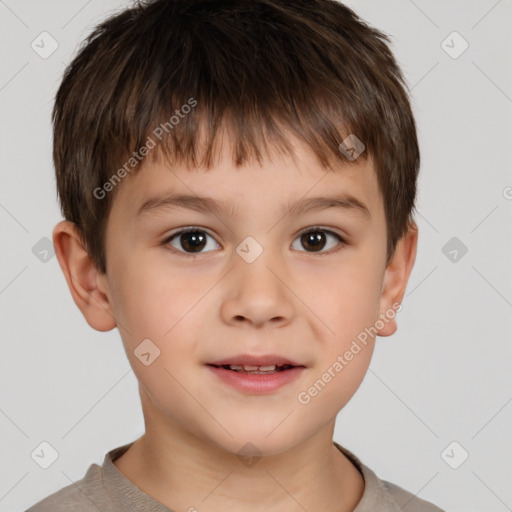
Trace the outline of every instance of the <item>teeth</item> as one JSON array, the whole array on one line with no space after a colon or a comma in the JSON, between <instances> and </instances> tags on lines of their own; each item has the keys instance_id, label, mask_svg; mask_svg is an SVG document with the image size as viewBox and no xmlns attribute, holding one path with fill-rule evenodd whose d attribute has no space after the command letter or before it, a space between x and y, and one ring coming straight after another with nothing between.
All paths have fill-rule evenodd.
<instances>
[{"instance_id":1,"label":"teeth","mask_svg":"<svg viewBox=\"0 0 512 512\"><path fill-rule=\"evenodd\" d=\"M236 371L244 371L249 372L258 371L263 372L272 371L276 370L276 365L261 366L243 365L229 365L229 369Z\"/></svg>"}]
</instances>

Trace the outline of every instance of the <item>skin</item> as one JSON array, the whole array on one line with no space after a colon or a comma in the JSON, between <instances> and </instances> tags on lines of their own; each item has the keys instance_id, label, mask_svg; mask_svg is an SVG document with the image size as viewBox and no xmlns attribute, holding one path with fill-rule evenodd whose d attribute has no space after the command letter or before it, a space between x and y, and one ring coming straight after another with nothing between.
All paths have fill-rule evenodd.
<instances>
[{"instance_id":1,"label":"skin","mask_svg":"<svg viewBox=\"0 0 512 512\"><path fill-rule=\"evenodd\" d=\"M384 207L371 159L360 158L331 172L323 168L305 144L294 140L296 159L273 153L261 165L255 162L237 169L231 161L229 139L225 136L217 165L211 170L170 167L163 162L145 162L143 168L120 183L106 229L107 273L99 273L88 256L72 223L62 220L52 232L57 256L74 300L91 327L102 332L118 327L130 363L138 380L146 431L115 464L119 471L146 493L173 510L185 511L193 507L204 512L239 509L245 511L352 511L363 495L364 481L357 468L332 444L336 415L356 392L370 364L375 337L306 405L297 400L298 393L307 390L348 349L355 338L401 301L415 260L418 234L416 225L399 241L391 262L386 266L386 225ZM238 391L221 382L204 364L239 353L277 353L307 366L298 379L269 394L259 395ZM226 212L217 215L180 208L149 211L137 217L136 209L147 198L166 189L231 201L238 214ZM333 208L284 217L279 211L283 204L314 196L330 196L349 192L369 208L371 219L349 209ZM199 255L189 257L179 235L165 244L165 239L186 226L200 226L207 241ZM249 235L263 247L263 253L250 265L234 250ZM133 353L142 340L149 338L160 350L160 356L145 367ZM325 245L318 253L299 236L305 229L317 226L325 236ZM247 442L253 443L263 456L249 468L236 455ZM379 327L378 336L391 336L397 329L395 316ZM347 240L345 245L324 230L328 228Z\"/></svg>"}]
</instances>

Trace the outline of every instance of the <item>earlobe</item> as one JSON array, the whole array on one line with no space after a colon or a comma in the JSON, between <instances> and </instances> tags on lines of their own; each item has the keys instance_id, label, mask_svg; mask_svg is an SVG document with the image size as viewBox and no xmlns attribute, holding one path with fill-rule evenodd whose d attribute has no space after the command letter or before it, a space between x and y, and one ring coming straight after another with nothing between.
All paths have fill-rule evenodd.
<instances>
[{"instance_id":1,"label":"earlobe","mask_svg":"<svg viewBox=\"0 0 512 512\"><path fill-rule=\"evenodd\" d=\"M98 287L99 273L83 245L76 225L69 221L60 221L53 230L53 242L57 258L66 280L74 301L90 326L99 331L108 331L116 327L116 323L108 296L105 292Z\"/></svg>"},{"instance_id":2,"label":"earlobe","mask_svg":"<svg viewBox=\"0 0 512 512\"><path fill-rule=\"evenodd\" d=\"M378 320L382 320L379 325L385 324L378 331L378 336L389 336L395 333L397 329L396 315L404 296L409 277L415 262L418 238L418 227L414 222L407 233L397 243L395 251L384 272L383 283L381 294Z\"/></svg>"}]
</instances>

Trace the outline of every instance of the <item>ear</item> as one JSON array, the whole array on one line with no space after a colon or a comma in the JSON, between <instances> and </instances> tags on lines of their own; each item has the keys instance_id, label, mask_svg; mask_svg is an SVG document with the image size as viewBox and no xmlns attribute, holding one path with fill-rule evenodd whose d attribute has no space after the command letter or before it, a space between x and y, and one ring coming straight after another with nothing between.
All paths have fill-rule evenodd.
<instances>
[{"instance_id":1,"label":"ear","mask_svg":"<svg viewBox=\"0 0 512 512\"><path fill-rule=\"evenodd\" d=\"M394 334L397 329L396 317L397 305L401 303L404 296L408 280L414 264L416 256L418 236L417 224L413 223L406 234L397 243L395 251L384 272L379 309L379 317L384 325L376 334L380 336L388 336ZM391 311L394 311L391 317Z\"/></svg>"},{"instance_id":2,"label":"ear","mask_svg":"<svg viewBox=\"0 0 512 512\"><path fill-rule=\"evenodd\" d=\"M113 314L108 289L104 283L104 276L94 265L89 255L85 249L75 223L68 221L60 221L53 230L53 242L57 258L66 280L74 301L91 327L99 331L108 331L116 327L116 321Z\"/></svg>"}]
</instances>

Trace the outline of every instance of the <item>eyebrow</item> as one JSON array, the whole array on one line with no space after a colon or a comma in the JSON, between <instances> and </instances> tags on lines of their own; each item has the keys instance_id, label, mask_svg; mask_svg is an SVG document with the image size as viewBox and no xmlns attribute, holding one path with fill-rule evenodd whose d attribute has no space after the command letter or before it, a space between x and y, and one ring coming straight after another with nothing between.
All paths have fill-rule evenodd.
<instances>
[{"instance_id":1,"label":"eyebrow","mask_svg":"<svg viewBox=\"0 0 512 512\"><path fill-rule=\"evenodd\" d=\"M203 213L208 213L225 214L229 216L234 216L237 212L235 205L229 201L223 200L215 200L212 198L186 194L166 193L149 198L143 202L141 206L137 209L136 216L146 213L154 212L167 209L182 208L191 209ZM301 199L295 202L284 204L281 210L281 214L288 216L294 216L316 210L324 210L328 208L342 208L348 211L352 211L357 214L371 220L370 211L364 203L355 197L349 194L342 194L334 197L314 197Z\"/></svg>"}]
</instances>

